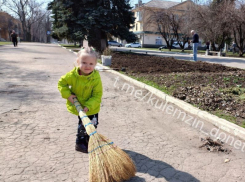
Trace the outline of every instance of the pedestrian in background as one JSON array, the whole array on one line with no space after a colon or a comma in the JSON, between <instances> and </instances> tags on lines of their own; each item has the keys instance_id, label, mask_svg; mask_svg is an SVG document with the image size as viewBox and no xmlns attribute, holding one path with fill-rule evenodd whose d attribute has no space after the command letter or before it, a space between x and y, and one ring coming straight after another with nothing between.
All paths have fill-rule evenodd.
<instances>
[{"instance_id":1,"label":"pedestrian in background","mask_svg":"<svg viewBox=\"0 0 245 182\"><path fill-rule=\"evenodd\" d=\"M192 40L193 46L193 60L196 61L197 61L197 50L199 42L199 37L197 33L193 30L191 30L191 35L193 36Z\"/></svg>"},{"instance_id":2,"label":"pedestrian in background","mask_svg":"<svg viewBox=\"0 0 245 182\"><path fill-rule=\"evenodd\" d=\"M11 34L11 37L14 47L16 47L18 43L17 39L18 35L16 34L14 30L13 30Z\"/></svg>"}]
</instances>

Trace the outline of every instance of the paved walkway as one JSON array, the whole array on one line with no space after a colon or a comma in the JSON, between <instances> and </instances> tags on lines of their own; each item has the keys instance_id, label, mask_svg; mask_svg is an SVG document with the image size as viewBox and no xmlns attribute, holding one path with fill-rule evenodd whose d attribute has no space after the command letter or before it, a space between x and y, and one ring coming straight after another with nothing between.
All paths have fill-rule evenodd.
<instances>
[{"instance_id":1,"label":"paved walkway","mask_svg":"<svg viewBox=\"0 0 245 182\"><path fill-rule=\"evenodd\" d=\"M245 60L244 56L243 58L223 57L213 56L207 56L198 54L197 59L200 61L204 61L214 63L222 64L226 66L235 67L245 69ZM193 56L194 55L185 53L167 52L154 51L143 49L144 48L140 49L124 48L112 47L112 49L115 49L119 51L127 51L131 50L132 52L141 53L146 53L150 55L156 55L166 57L173 57L177 59L186 60L193 60Z\"/></svg>"},{"instance_id":2,"label":"paved walkway","mask_svg":"<svg viewBox=\"0 0 245 182\"><path fill-rule=\"evenodd\" d=\"M55 45L32 43L21 43L19 47L5 46L0 47L0 157L0 182L7 182L88 182L88 155L74 151L77 122L77 117L66 112L65 100L61 98L57 88L57 82L60 76L72 69L75 58L74 54ZM116 82L113 74L106 72L101 72L104 91L98 131L114 141L117 145L131 155L136 164L138 171L137 176L128 182L205 182L245 182L244 172L245 168L245 153L230 146L224 145L233 151L229 154L221 153L213 153L198 147L202 144L201 138L206 136L198 128L189 126L187 119L182 119L175 116L167 109L163 111L151 105L151 96L139 98L139 92L132 94L123 89L123 84L128 83L121 79ZM204 120L202 131L210 131L214 127ZM174 105L168 104L166 108L181 109ZM159 100L157 107L166 104L163 100ZM143 91L143 96L147 95L147 91ZM231 162L225 163L225 159L229 159ZM191 116L187 112L188 120Z\"/></svg>"}]
</instances>

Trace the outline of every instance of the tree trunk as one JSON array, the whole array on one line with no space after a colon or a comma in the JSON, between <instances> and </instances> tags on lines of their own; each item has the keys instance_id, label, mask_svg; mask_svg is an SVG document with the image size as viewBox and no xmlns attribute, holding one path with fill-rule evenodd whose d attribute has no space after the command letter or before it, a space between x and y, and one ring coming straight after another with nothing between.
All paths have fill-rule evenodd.
<instances>
[{"instance_id":1,"label":"tree trunk","mask_svg":"<svg viewBox=\"0 0 245 182\"><path fill-rule=\"evenodd\" d=\"M79 47L82 47L83 45L83 39L81 39L79 43Z\"/></svg>"},{"instance_id":2,"label":"tree trunk","mask_svg":"<svg viewBox=\"0 0 245 182\"><path fill-rule=\"evenodd\" d=\"M90 33L88 37L88 42L89 46L93 46L98 52L102 53L105 49L106 47L107 37L106 33L97 28L94 29L89 32Z\"/></svg>"},{"instance_id":3,"label":"tree trunk","mask_svg":"<svg viewBox=\"0 0 245 182\"><path fill-rule=\"evenodd\" d=\"M216 51L216 48L214 42L212 42L211 45L212 50L215 51Z\"/></svg>"},{"instance_id":4,"label":"tree trunk","mask_svg":"<svg viewBox=\"0 0 245 182\"><path fill-rule=\"evenodd\" d=\"M26 40L30 42L31 42L31 26L28 26L27 29L26 36Z\"/></svg>"},{"instance_id":5,"label":"tree trunk","mask_svg":"<svg viewBox=\"0 0 245 182\"><path fill-rule=\"evenodd\" d=\"M23 34L23 38L25 42L27 39L27 33L26 26L24 21L20 22L22 23Z\"/></svg>"},{"instance_id":6,"label":"tree trunk","mask_svg":"<svg viewBox=\"0 0 245 182\"><path fill-rule=\"evenodd\" d=\"M243 57L244 52L243 51L240 47L239 49L239 57Z\"/></svg>"},{"instance_id":7,"label":"tree trunk","mask_svg":"<svg viewBox=\"0 0 245 182\"><path fill-rule=\"evenodd\" d=\"M101 32L101 50L102 52L108 47L107 36L105 32Z\"/></svg>"}]
</instances>

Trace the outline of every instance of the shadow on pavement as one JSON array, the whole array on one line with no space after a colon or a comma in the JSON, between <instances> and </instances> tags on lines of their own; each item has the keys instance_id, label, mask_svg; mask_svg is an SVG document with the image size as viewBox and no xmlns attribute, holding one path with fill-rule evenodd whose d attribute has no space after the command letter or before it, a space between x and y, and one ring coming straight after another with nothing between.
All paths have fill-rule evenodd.
<instances>
[{"instance_id":1,"label":"shadow on pavement","mask_svg":"<svg viewBox=\"0 0 245 182\"><path fill-rule=\"evenodd\" d=\"M10 61L2 59L0 59L1 60L0 71L0 93L3 101L10 103L15 102L20 102L28 100L38 100L42 99L44 95L51 95L55 94L55 91L51 90L46 90L46 92L39 88L44 88L46 84L51 84L52 79L47 71L43 70L37 70L28 68L20 67L18 61ZM24 62L23 60L23 64L29 64L29 62L28 61Z\"/></svg>"},{"instance_id":2,"label":"shadow on pavement","mask_svg":"<svg viewBox=\"0 0 245 182\"><path fill-rule=\"evenodd\" d=\"M172 181L189 182L200 182L200 181L190 174L182 171L180 171L174 168L170 165L162 161L150 159L150 158L146 156L139 153L133 152L135 151L123 150L129 155L130 155L133 160L134 161L137 168L137 172L142 173L148 174L153 177L156 178L163 178L167 181L172 182ZM126 182L145 182L145 179L144 179L140 177L135 177Z\"/></svg>"},{"instance_id":3,"label":"shadow on pavement","mask_svg":"<svg viewBox=\"0 0 245 182\"><path fill-rule=\"evenodd\" d=\"M124 182L147 182L145 179L137 176L132 178L129 180Z\"/></svg>"}]
</instances>

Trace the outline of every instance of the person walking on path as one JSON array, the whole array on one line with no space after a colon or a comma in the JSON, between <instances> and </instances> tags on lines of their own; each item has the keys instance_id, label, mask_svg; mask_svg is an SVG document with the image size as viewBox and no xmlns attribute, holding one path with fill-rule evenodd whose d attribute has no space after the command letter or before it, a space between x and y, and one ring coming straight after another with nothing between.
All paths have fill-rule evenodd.
<instances>
[{"instance_id":1,"label":"person walking on path","mask_svg":"<svg viewBox=\"0 0 245 182\"><path fill-rule=\"evenodd\" d=\"M15 33L14 29L11 34L11 37L14 47L16 47L18 43L17 37L19 36Z\"/></svg>"},{"instance_id":2,"label":"person walking on path","mask_svg":"<svg viewBox=\"0 0 245 182\"><path fill-rule=\"evenodd\" d=\"M102 83L99 72L94 69L97 63L97 54L92 47L88 47L81 50L78 54L77 62L78 66L60 78L58 84L58 88L63 98L67 99L67 103L66 103L68 111L75 115L79 115L74 104L73 99L76 97L82 106L84 111L87 115L96 128L98 124L98 112L100 111L100 107L103 89L102 88ZM88 145L89 137L85 129L79 116L78 117L79 121L78 122L78 128L76 142L75 150L86 153L88 153Z\"/></svg>"},{"instance_id":3,"label":"person walking on path","mask_svg":"<svg viewBox=\"0 0 245 182\"><path fill-rule=\"evenodd\" d=\"M196 34L194 30L191 30L191 34L193 37L192 41L193 45L193 60L196 61L197 61L197 50L199 42L199 37L197 33Z\"/></svg>"}]
</instances>

